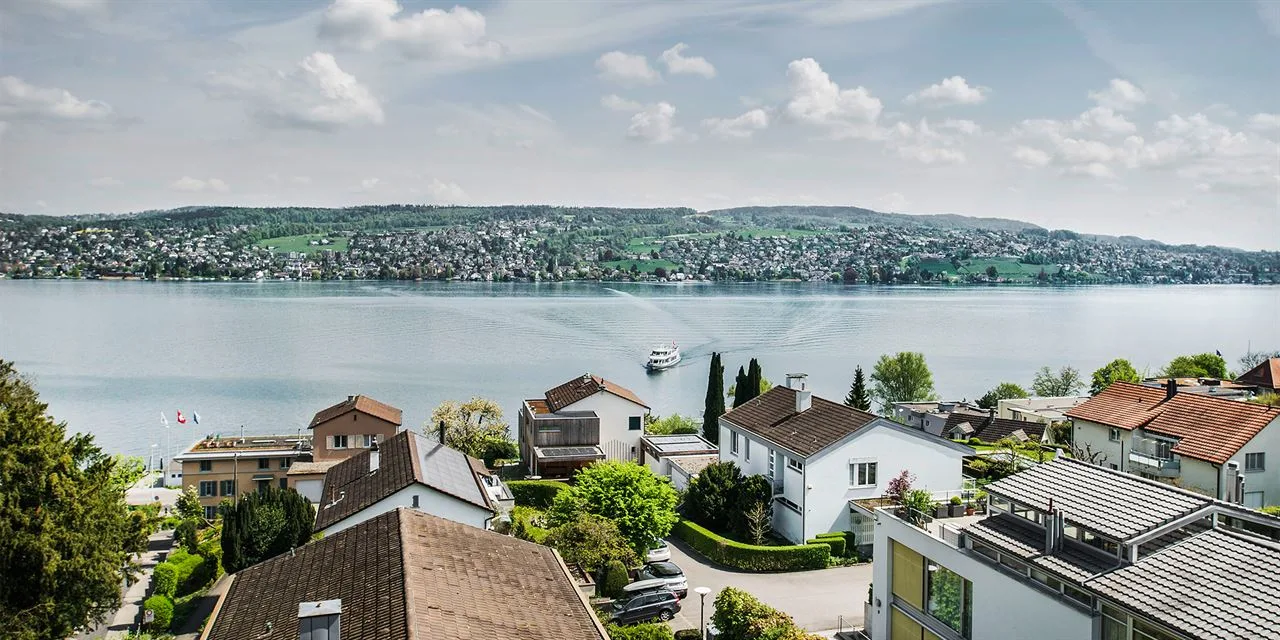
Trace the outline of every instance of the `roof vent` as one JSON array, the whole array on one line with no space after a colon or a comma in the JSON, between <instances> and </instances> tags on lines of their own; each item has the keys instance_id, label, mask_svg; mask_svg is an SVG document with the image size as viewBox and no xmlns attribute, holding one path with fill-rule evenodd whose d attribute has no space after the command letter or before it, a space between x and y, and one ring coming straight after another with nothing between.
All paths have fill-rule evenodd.
<instances>
[{"instance_id":1,"label":"roof vent","mask_svg":"<svg viewBox=\"0 0 1280 640\"><path fill-rule=\"evenodd\" d=\"M299 640L341 640L340 623L342 604L340 599L299 603L298 615L299 629Z\"/></svg>"}]
</instances>

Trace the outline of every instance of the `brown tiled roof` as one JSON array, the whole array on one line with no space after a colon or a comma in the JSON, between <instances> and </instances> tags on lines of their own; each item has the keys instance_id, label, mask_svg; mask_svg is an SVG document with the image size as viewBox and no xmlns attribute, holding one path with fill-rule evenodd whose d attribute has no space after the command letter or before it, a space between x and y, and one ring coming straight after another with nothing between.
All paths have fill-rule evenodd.
<instances>
[{"instance_id":1,"label":"brown tiled roof","mask_svg":"<svg viewBox=\"0 0 1280 640\"><path fill-rule=\"evenodd\" d=\"M603 640L607 638L558 557L550 548L403 508L399 508L235 574L206 635L209 640L295 640L298 636L297 616L299 603L341 598L341 624L343 640L472 640L480 638L518 638L522 640Z\"/></svg>"},{"instance_id":2,"label":"brown tiled roof","mask_svg":"<svg viewBox=\"0 0 1280 640\"><path fill-rule=\"evenodd\" d=\"M308 426L313 429L318 425L353 410L359 411L392 423L398 426L402 425L402 411L399 409L362 395L350 396L344 401L317 412Z\"/></svg>"},{"instance_id":3,"label":"brown tiled roof","mask_svg":"<svg viewBox=\"0 0 1280 640\"><path fill-rule=\"evenodd\" d=\"M809 409L800 413L795 413L795 390L778 385L763 394L725 413L722 418L746 431L751 432L803 456L809 456L853 433L875 420L878 416L814 396Z\"/></svg>"},{"instance_id":4,"label":"brown tiled roof","mask_svg":"<svg viewBox=\"0 0 1280 640\"><path fill-rule=\"evenodd\" d=\"M1163 404L1164 410L1146 426L1146 430L1180 439L1171 451L1180 455L1217 464L1225 463L1264 428L1280 416L1280 408L1196 394L1181 393Z\"/></svg>"},{"instance_id":5,"label":"brown tiled roof","mask_svg":"<svg viewBox=\"0 0 1280 640\"><path fill-rule=\"evenodd\" d=\"M1166 390L1125 382L1114 382L1100 393L1085 402L1070 409L1063 414L1070 418L1085 420L1109 426L1130 430L1145 425L1157 416L1166 397Z\"/></svg>"},{"instance_id":6,"label":"brown tiled roof","mask_svg":"<svg viewBox=\"0 0 1280 640\"><path fill-rule=\"evenodd\" d=\"M1235 382L1239 384L1253 386L1274 391L1280 391L1280 357L1271 357L1238 377Z\"/></svg>"},{"instance_id":7,"label":"brown tiled roof","mask_svg":"<svg viewBox=\"0 0 1280 640\"><path fill-rule=\"evenodd\" d=\"M461 453L410 431L404 431L380 444L379 466L375 473L369 473L370 451L364 451L341 462L326 473L315 526L318 532L386 498L415 482L482 508L492 509L486 490L481 487L477 469L484 469L483 464Z\"/></svg>"},{"instance_id":8,"label":"brown tiled roof","mask_svg":"<svg viewBox=\"0 0 1280 640\"><path fill-rule=\"evenodd\" d=\"M607 392L630 401L643 407L648 408L646 404L630 390L597 376L587 373L545 392L546 403L552 412L557 412L573 404L602 391Z\"/></svg>"},{"instance_id":9,"label":"brown tiled roof","mask_svg":"<svg viewBox=\"0 0 1280 640\"><path fill-rule=\"evenodd\" d=\"M976 437L985 442L996 442L1010 435L1015 431L1021 429L1028 437L1030 441L1037 442L1043 437L1045 425L1041 423L1015 420L996 417L989 414L975 414L963 412L951 413L942 432L944 437L948 437L954 428L966 422L970 424L975 431L966 437Z\"/></svg>"}]
</instances>

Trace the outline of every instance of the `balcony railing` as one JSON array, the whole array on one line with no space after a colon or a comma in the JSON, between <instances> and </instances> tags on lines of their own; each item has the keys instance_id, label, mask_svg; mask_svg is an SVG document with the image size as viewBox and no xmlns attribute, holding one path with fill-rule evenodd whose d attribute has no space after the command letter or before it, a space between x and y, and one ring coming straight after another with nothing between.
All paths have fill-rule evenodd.
<instances>
[{"instance_id":1,"label":"balcony railing","mask_svg":"<svg viewBox=\"0 0 1280 640\"><path fill-rule=\"evenodd\" d=\"M1180 459L1175 457L1162 457L1157 454L1152 454L1140 451L1131 451L1128 456L1130 464L1142 467L1140 470L1162 477L1172 477L1180 475Z\"/></svg>"}]
</instances>

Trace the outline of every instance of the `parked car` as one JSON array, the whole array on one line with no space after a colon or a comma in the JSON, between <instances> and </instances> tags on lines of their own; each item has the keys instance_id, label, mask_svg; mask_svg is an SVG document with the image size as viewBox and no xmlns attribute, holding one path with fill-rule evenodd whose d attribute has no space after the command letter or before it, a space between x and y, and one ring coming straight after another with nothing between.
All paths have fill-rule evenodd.
<instances>
[{"instance_id":1,"label":"parked car","mask_svg":"<svg viewBox=\"0 0 1280 640\"><path fill-rule=\"evenodd\" d=\"M667 541L659 539L647 553L644 560L646 564L649 563L670 561L671 557L671 553Z\"/></svg>"},{"instance_id":2,"label":"parked car","mask_svg":"<svg viewBox=\"0 0 1280 640\"><path fill-rule=\"evenodd\" d=\"M687 580L681 569L675 564L671 562L657 562L647 564L637 573L637 580L661 580L679 597L683 599L687 594L688 588Z\"/></svg>"},{"instance_id":3,"label":"parked car","mask_svg":"<svg viewBox=\"0 0 1280 640\"><path fill-rule=\"evenodd\" d=\"M610 616L610 622L617 624L628 624L648 621L656 618L663 621L671 620L681 609L679 598L670 590L660 586L657 590L649 589L642 592L638 595L628 596L615 600Z\"/></svg>"}]
</instances>

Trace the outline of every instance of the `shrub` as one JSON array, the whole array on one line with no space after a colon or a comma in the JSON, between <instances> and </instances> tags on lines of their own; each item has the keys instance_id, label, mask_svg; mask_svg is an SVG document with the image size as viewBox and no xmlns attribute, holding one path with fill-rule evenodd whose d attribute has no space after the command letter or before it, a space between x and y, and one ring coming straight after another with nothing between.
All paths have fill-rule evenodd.
<instances>
[{"instance_id":1,"label":"shrub","mask_svg":"<svg viewBox=\"0 0 1280 640\"><path fill-rule=\"evenodd\" d=\"M718 637L724 640L756 640L760 639L781 640L820 640L819 636L808 634L796 625L790 616L767 605L745 592L728 586L717 595L714 603L715 609L712 620L720 633Z\"/></svg>"},{"instance_id":2,"label":"shrub","mask_svg":"<svg viewBox=\"0 0 1280 640\"><path fill-rule=\"evenodd\" d=\"M174 531L174 541L189 553L195 553L197 550L197 535L196 537L197 526L195 521L188 519L178 524Z\"/></svg>"},{"instance_id":3,"label":"shrub","mask_svg":"<svg viewBox=\"0 0 1280 640\"><path fill-rule=\"evenodd\" d=\"M154 620L149 626L149 630L154 631L167 631L172 621L174 607L173 602L168 596L160 595L153 595L145 600L143 606L145 610L150 610L154 612Z\"/></svg>"},{"instance_id":4,"label":"shrub","mask_svg":"<svg viewBox=\"0 0 1280 640\"><path fill-rule=\"evenodd\" d=\"M526 506L515 506L512 511L512 536L520 539L543 544L550 531L538 525L537 521L541 519L542 513L537 509Z\"/></svg>"},{"instance_id":5,"label":"shrub","mask_svg":"<svg viewBox=\"0 0 1280 640\"><path fill-rule=\"evenodd\" d=\"M639 558L628 542L621 534L613 521L591 514L579 514L577 519L551 530L544 543L560 552L565 561L579 564L586 571L595 573L611 560L618 560L626 566L633 566L639 563Z\"/></svg>"},{"instance_id":6,"label":"shrub","mask_svg":"<svg viewBox=\"0 0 1280 640\"><path fill-rule=\"evenodd\" d=\"M176 571L173 565L167 562L163 562L156 565L153 571L152 585L154 594L172 597L175 593L177 584L176 577Z\"/></svg>"},{"instance_id":7,"label":"shrub","mask_svg":"<svg viewBox=\"0 0 1280 640\"><path fill-rule=\"evenodd\" d=\"M1276 506L1271 506L1263 507L1261 510L1262 513L1267 515L1280 516L1280 505Z\"/></svg>"},{"instance_id":8,"label":"shrub","mask_svg":"<svg viewBox=\"0 0 1280 640\"><path fill-rule=\"evenodd\" d=\"M629 626L619 626L610 624L606 628L609 637L613 640L673 640L675 636L669 626L663 623L647 623Z\"/></svg>"},{"instance_id":9,"label":"shrub","mask_svg":"<svg viewBox=\"0 0 1280 640\"><path fill-rule=\"evenodd\" d=\"M182 596L199 590L211 582L217 570L207 562L205 556L189 553L184 550L177 550L170 554L165 563L172 565L175 573L174 577L176 586L175 595Z\"/></svg>"},{"instance_id":10,"label":"shrub","mask_svg":"<svg viewBox=\"0 0 1280 640\"><path fill-rule=\"evenodd\" d=\"M953 505L962 505L962 500L960 496L952 496L949 502Z\"/></svg>"},{"instance_id":11,"label":"shrub","mask_svg":"<svg viewBox=\"0 0 1280 640\"><path fill-rule=\"evenodd\" d=\"M791 571L826 568L832 549L825 538L822 543L791 546L762 546L750 545L724 538L695 523L682 520L675 525L673 532L706 558L729 567L749 571Z\"/></svg>"},{"instance_id":12,"label":"shrub","mask_svg":"<svg viewBox=\"0 0 1280 640\"><path fill-rule=\"evenodd\" d=\"M817 537L806 541L806 544L827 544L830 548L830 555L835 556L845 556L846 542L842 533L837 536L829 535Z\"/></svg>"},{"instance_id":13,"label":"shrub","mask_svg":"<svg viewBox=\"0 0 1280 640\"><path fill-rule=\"evenodd\" d=\"M548 480L513 480L506 483L514 499L515 504L519 506L527 506L544 510L550 507L556 497L560 492L568 489L569 485L564 482Z\"/></svg>"},{"instance_id":14,"label":"shrub","mask_svg":"<svg viewBox=\"0 0 1280 640\"><path fill-rule=\"evenodd\" d=\"M674 632L674 640L702 640L702 636L699 629L685 629Z\"/></svg>"},{"instance_id":15,"label":"shrub","mask_svg":"<svg viewBox=\"0 0 1280 640\"><path fill-rule=\"evenodd\" d=\"M622 589L628 584L629 580L628 572L626 566L618 560L611 560L605 565L604 572L604 578L600 585L601 594L607 597L614 598L619 597L622 593Z\"/></svg>"},{"instance_id":16,"label":"shrub","mask_svg":"<svg viewBox=\"0 0 1280 640\"><path fill-rule=\"evenodd\" d=\"M982 445L983 441L977 437L971 437L967 440L969 445Z\"/></svg>"}]
</instances>

